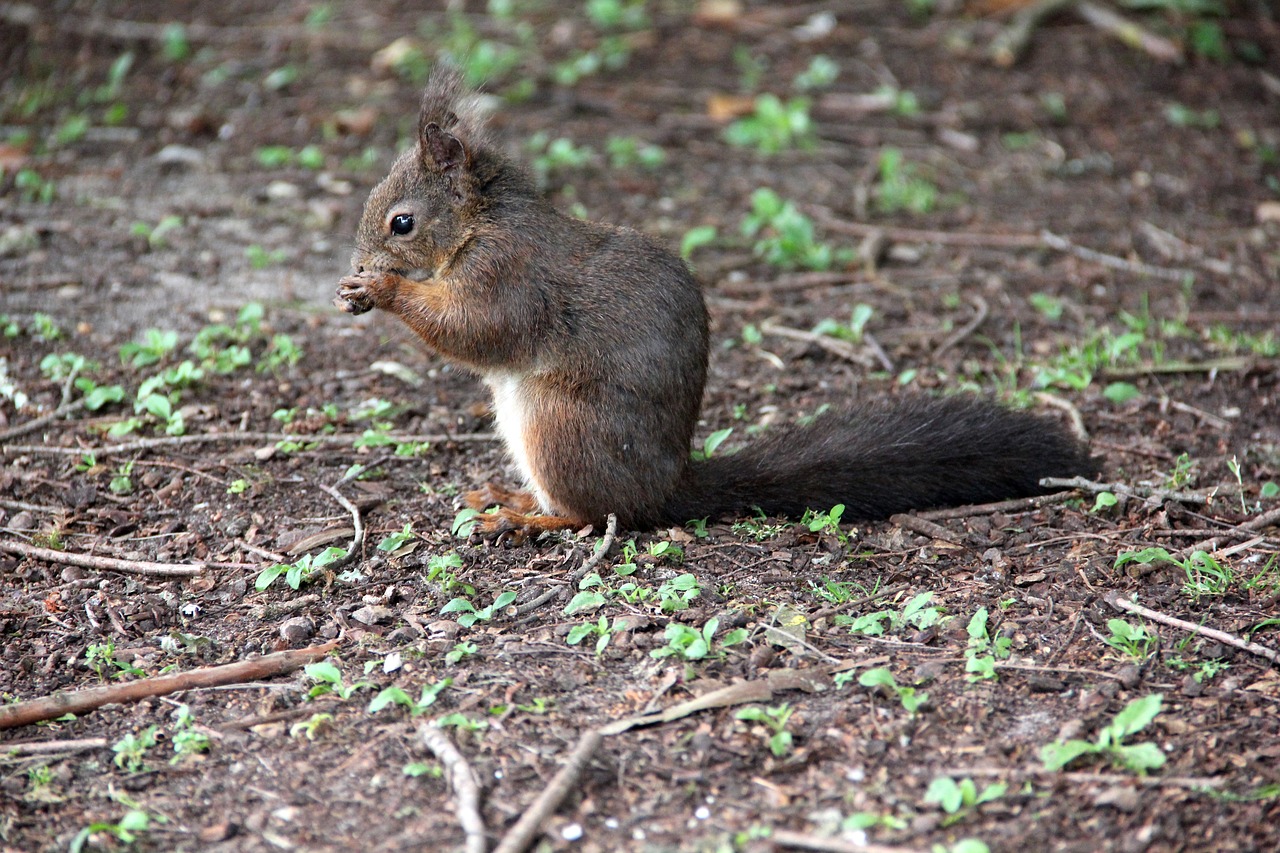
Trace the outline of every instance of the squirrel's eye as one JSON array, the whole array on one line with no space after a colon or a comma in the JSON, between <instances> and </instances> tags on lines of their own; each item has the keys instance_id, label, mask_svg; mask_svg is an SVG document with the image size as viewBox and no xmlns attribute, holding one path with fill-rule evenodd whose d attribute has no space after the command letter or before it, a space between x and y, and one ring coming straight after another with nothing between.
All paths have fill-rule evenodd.
<instances>
[{"instance_id":1,"label":"squirrel's eye","mask_svg":"<svg viewBox=\"0 0 1280 853\"><path fill-rule=\"evenodd\" d=\"M407 214L400 214L393 217L390 222L390 230L395 235L403 236L408 234L414 229L414 216Z\"/></svg>"}]
</instances>

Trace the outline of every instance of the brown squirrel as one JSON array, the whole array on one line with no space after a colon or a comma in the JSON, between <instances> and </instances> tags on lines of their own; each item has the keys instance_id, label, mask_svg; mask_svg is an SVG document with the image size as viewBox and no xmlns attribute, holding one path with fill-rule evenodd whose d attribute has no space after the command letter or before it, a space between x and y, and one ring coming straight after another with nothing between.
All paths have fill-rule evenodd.
<instances>
[{"instance_id":1,"label":"brown squirrel","mask_svg":"<svg viewBox=\"0 0 1280 853\"><path fill-rule=\"evenodd\" d=\"M544 199L528 177L488 140L473 98L452 69L438 69L428 83L421 106L416 147L403 153L366 201L349 275L340 280L334 305L354 315L376 308L396 314L440 355L477 373L492 392L496 427L525 482L525 492L490 485L465 495L468 506L500 508L481 518L479 532L490 536L513 530L520 536L601 523L611 511L625 529L639 529L761 509L768 514L791 515L844 503L847 518L877 519L908 509L981 502L1042 493L1040 478L1091 473L1095 466L1085 446L1053 421L971 398L920 398L857 407L772 433L735 454L693 462L689 449L701 405L708 360L708 316L701 290L683 261L639 232L563 216Z\"/></svg>"}]
</instances>

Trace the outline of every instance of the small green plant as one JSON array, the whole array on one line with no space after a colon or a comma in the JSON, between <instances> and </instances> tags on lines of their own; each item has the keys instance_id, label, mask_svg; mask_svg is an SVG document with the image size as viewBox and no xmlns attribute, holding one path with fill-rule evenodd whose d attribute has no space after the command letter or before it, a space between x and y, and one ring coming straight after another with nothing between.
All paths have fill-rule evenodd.
<instances>
[{"instance_id":1,"label":"small green plant","mask_svg":"<svg viewBox=\"0 0 1280 853\"><path fill-rule=\"evenodd\" d=\"M269 169L278 169L296 166L312 170L318 170L324 168L325 160L322 150L314 145L309 145L295 151L287 146L277 145L259 147L255 153L256 161L263 167Z\"/></svg>"},{"instance_id":2,"label":"small green plant","mask_svg":"<svg viewBox=\"0 0 1280 853\"><path fill-rule=\"evenodd\" d=\"M751 195L752 211L742 219L741 232L746 238L755 238L753 253L768 264L787 269L825 270L852 262L855 256L852 249L834 247L816 240L814 224L811 219L799 211L794 202L785 200L770 188L758 188Z\"/></svg>"},{"instance_id":3,"label":"small green plant","mask_svg":"<svg viewBox=\"0 0 1280 853\"><path fill-rule=\"evenodd\" d=\"M209 736L195 727L195 719L188 704L181 704L174 712L174 728L171 738L175 755L170 760L170 764L177 764L185 759L208 751L212 745Z\"/></svg>"},{"instance_id":4,"label":"small green plant","mask_svg":"<svg viewBox=\"0 0 1280 853\"><path fill-rule=\"evenodd\" d=\"M268 250L257 244L252 244L245 248L245 256L254 270L261 270L282 263L286 257L285 251L281 249Z\"/></svg>"},{"instance_id":5,"label":"small green plant","mask_svg":"<svg viewBox=\"0 0 1280 853\"><path fill-rule=\"evenodd\" d=\"M706 622L700 631L689 626L674 621L669 623L664 633L668 645L650 651L651 656L657 659L674 656L686 661L694 661L706 658L713 653L713 637L719 626L719 619L714 617ZM718 644L721 648L743 642L748 637L745 629L739 628L729 632Z\"/></svg>"},{"instance_id":6,"label":"small green plant","mask_svg":"<svg viewBox=\"0 0 1280 853\"><path fill-rule=\"evenodd\" d=\"M894 214L905 210L912 213L923 214L932 211L937 201L937 188L931 183L917 176L915 166L904 162L900 149L889 147L881 150L878 160L879 180L875 189L875 201L878 211L887 214Z\"/></svg>"},{"instance_id":7,"label":"small green plant","mask_svg":"<svg viewBox=\"0 0 1280 853\"><path fill-rule=\"evenodd\" d=\"M849 537L840 527L841 518L845 509L844 504L838 504L825 512L820 512L810 509L806 510L800 523L806 526L810 532L834 536L842 544L847 543Z\"/></svg>"},{"instance_id":8,"label":"small green plant","mask_svg":"<svg viewBox=\"0 0 1280 853\"><path fill-rule=\"evenodd\" d=\"M1104 640L1108 645L1119 650L1136 662L1142 662L1148 659L1159 641L1158 636L1148 632L1144 625L1131 623L1123 619L1113 618L1106 622L1110 635Z\"/></svg>"},{"instance_id":9,"label":"small green plant","mask_svg":"<svg viewBox=\"0 0 1280 853\"><path fill-rule=\"evenodd\" d=\"M701 449L695 449L691 450L691 458L695 461L704 461L712 457L719 447L733 432L733 428L731 427L712 432L705 438Z\"/></svg>"},{"instance_id":10,"label":"small green plant","mask_svg":"<svg viewBox=\"0 0 1280 853\"><path fill-rule=\"evenodd\" d=\"M156 745L157 726L152 725L135 733L128 734L112 745L112 750L115 754L114 763L131 775L146 770L144 760L146 751Z\"/></svg>"},{"instance_id":11,"label":"small green plant","mask_svg":"<svg viewBox=\"0 0 1280 853\"><path fill-rule=\"evenodd\" d=\"M572 140L562 137L553 139L545 132L540 131L531 137L526 147L532 155L531 166L540 184L545 185L550 175L558 171L580 169L592 163L596 156L594 150L588 146L575 145Z\"/></svg>"},{"instance_id":12,"label":"small green plant","mask_svg":"<svg viewBox=\"0 0 1280 853\"><path fill-rule=\"evenodd\" d=\"M948 776L939 776L934 779L929 786L924 797L924 802L938 805L948 816L942 820L942 826L946 827L962 819L970 812L982 804L1004 797L1008 787L1005 782L998 782L985 786L980 792L972 779L966 777L958 781Z\"/></svg>"},{"instance_id":13,"label":"small green plant","mask_svg":"<svg viewBox=\"0 0 1280 853\"><path fill-rule=\"evenodd\" d=\"M460 613L456 620L462 627L470 627L478 621L489 621L494 615L514 602L517 596L517 592L513 590L506 590L499 594L491 604L483 608L477 608L465 597L456 597L450 600L441 610L441 614Z\"/></svg>"},{"instance_id":14,"label":"small green plant","mask_svg":"<svg viewBox=\"0 0 1280 853\"><path fill-rule=\"evenodd\" d=\"M124 659L117 657L115 651L115 644L113 640L108 640L102 643L87 645L85 653L86 663L93 672L103 681L110 679L122 679L126 677L145 677L146 672Z\"/></svg>"},{"instance_id":15,"label":"small green plant","mask_svg":"<svg viewBox=\"0 0 1280 853\"><path fill-rule=\"evenodd\" d=\"M909 714L915 715L928 700L929 696L924 692L918 692L914 687L898 685L890 670L882 667L865 671L859 676L858 681L861 686L871 688L879 688L895 696Z\"/></svg>"},{"instance_id":16,"label":"small green plant","mask_svg":"<svg viewBox=\"0 0 1280 853\"><path fill-rule=\"evenodd\" d=\"M875 313L873 307L863 303L859 303L852 309L849 322L845 324L838 321L833 318L825 318L819 321L812 330L814 334L820 334L855 343L861 343L865 333L865 327Z\"/></svg>"},{"instance_id":17,"label":"small green plant","mask_svg":"<svg viewBox=\"0 0 1280 853\"><path fill-rule=\"evenodd\" d=\"M156 250L164 247L169 234L181 228L183 224L182 217L177 215L167 215L159 220L154 226L144 222L136 222L131 226L130 233L135 236L145 239L149 249Z\"/></svg>"},{"instance_id":18,"label":"small green plant","mask_svg":"<svg viewBox=\"0 0 1280 853\"><path fill-rule=\"evenodd\" d=\"M731 527L732 531L736 534L758 542L774 538L780 535L787 529L788 525L782 524L771 524L767 522L768 517L756 507L755 516L734 522Z\"/></svg>"},{"instance_id":19,"label":"small green plant","mask_svg":"<svg viewBox=\"0 0 1280 853\"><path fill-rule=\"evenodd\" d=\"M784 101L775 95L767 93L756 97L753 112L734 121L726 127L723 134L726 142L736 147L753 148L763 154L772 155L791 149L812 147L814 134L810 110L811 104L809 98L797 97Z\"/></svg>"},{"instance_id":20,"label":"small green plant","mask_svg":"<svg viewBox=\"0 0 1280 853\"><path fill-rule=\"evenodd\" d=\"M121 362L136 368L146 367L159 362L176 349L178 342L178 335L176 331L150 328L143 333L144 340L128 342L120 346L119 351Z\"/></svg>"},{"instance_id":21,"label":"small green plant","mask_svg":"<svg viewBox=\"0 0 1280 853\"><path fill-rule=\"evenodd\" d=\"M132 845L139 840L139 835L148 831L151 827L152 816L143 810L134 808L127 811L121 819L115 823L100 821L93 822L79 830L72 840L68 848L69 853L82 853L96 835L109 835L125 845ZM157 817L158 821L163 822L162 818Z\"/></svg>"},{"instance_id":22,"label":"small green plant","mask_svg":"<svg viewBox=\"0 0 1280 853\"><path fill-rule=\"evenodd\" d=\"M694 251L701 247L712 244L716 239L718 232L715 226L706 225L695 227L686 232L681 242L680 255L686 260L690 259Z\"/></svg>"},{"instance_id":23,"label":"small green plant","mask_svg":"<svg viewBox=\"0 0 1280 853\"><path fill-rule=\"evenodd\" d=\"M1215 130L1221 125L1221 117L1217 110L1209 109L1198 111L1177 102L1168 104L1164 111L1164 115L1169 124L1181 128L1201 130Z\"/></svg>"},{"instance_id":24,"label":"small green plant","mask_svg":"<svg viewBox=\"0 0 1280 853\"><path fill-rule=\"evenodd\" d=\"M1184 452L1175 459L1173 468L1166 479L1166 485L1171 489L1175 490L1182 489L1194 484L1196 476L1196 463L1190 458L1189 454Z\"/></svg>"},{"instance_id":25,"label":"small green plant","mask_svg":"<svg viewBox=\"0 0 1280 853\"><path fill-rule=\"evenodd\" d=\"M1157 769L1165 763L1166 757L1156 743L1125 744L1128 738L1146 728L1162 710L1163 694L1152 694L1131 701L1116 716L1111 723L1102 729L1094 742L1075 739L1048 744L1041 748L1040 756L1045 768L1051 771L1062 769L1080 757L1088 755L1100 755L1109 759L1114 766L1144 775L1147 771Z\"/></svg>"},{"instance_id":26,"label":"small green plant","mask_svg":"<svg viewBox=\"0 0 1280 853\"><path fill-rule=\"evenodd\" d=\"M478 644L468 641L460 641L453 646L445 656L446 663L453 664L457 664L465 658L474 655L478 652Z\"/></svg>"},{"instance_id":27,"label":"small green plant","mask_svg":"<svg viewBox=\"0 0 1280 853\"><path fill-rule=\"evenodd\" d=\"M692 601L701 594L701 588L697 581L695 576L689 573L683 573L663 583L659 586L657 593L662 612L667 613L687 609Z\"/></svg>"},{"instance_id":28,"label":"small green plant","mask_svg":"<svg viewBox=\"0 0 1280 853\"><path fill-rule=\"evenodd\" d=\"M479 737L480 733L489 728L489 721L482 719L474 719L464 714L456 712L441 716L435 721L441 728L452 727L461 732L471 733Z\"/></svg>"},{"instance_id":29,"label":"small green plant","mask_svg":"<svg viewBox=\"0 0 1280 853\"><path fill-rule=\"evenodd\" d=\"M295 365L302 357L303 351L293 340L291 336L281 333L274 335L270 344L257 366L257 372L275 372L282 367Z\"/></svg>"},{"instance_id":30,"label":"small green plant","mask_svg":"<svg viewBox=\"0 0 1280 853\"><path fill-rule=\"evenodd\" d=\"M602 614L596 621L583 623L572 627L566 638L567 645L576 645L591 636L596 636L595 651L596 655L600 656L607 647L619 625L620 619L615 619L611 627L608 617ZM603 603L602 597L599 603Z\"/></svg>"},{"instance_id":31,"label":"small green plant","mask_svg":"<svg viewBox=\"0 0 1280 853\"><path fill-rule=\"evenodd\" d=\"M109 489L113 494L120 495L124 495L131 494L134 488L132 480L132 472L134 465L134 460L129 460L121 465L109 483Z\"/></svg>"},{"instance_id":32,"label":"small green plant","mask_svg":"<svg viewBox=\"0 0 1280 853\"><path fill-rule=\"evenodd\" d=\"M368 708L368 713L375 713L391 705L399 705L404 707L409 711L411 718L420 716L437 701L440 693L452 684L452 679L446 678L440 681L423 685L418 701L413 700L402 688L393 685L383 689L372 699Z\"/></svg>"},{"instance_id":33,"label":"small green plant","mask_svg":"<svg viewBox=\"0 0 1280 853\"><path fill-rule=\"evenodd\" d=\"M308 719L292 724L289 729L289 737L296 739L304 737L309 741L313 741L333 722L333 714L325 712L318 712L311 715Z\"/></svg>"},{"instance_id":34,"label":"small green plant","mask_svg":"<svg viewBox=\"0 0 1280 853\"><path fill-rule=\"evenodd\" d=\"M18 191L23 200L27 202L37 202L43 204L51 204L57 193L55 182L51 179L45 180L35 169L25 168L18 171L14 177L14 186Z\"/></svg>"},{"instance_id":35,"label":"small green plant","mask_svg":"<svg viewBox=\"0 0 1280 853\"><path fill-rule=\"evenodd\" d=\"M1009 658L1013 641L1010 637L999 635L993 638L988 631L989 614L987 608L981 606L967 624L968 643L965 654L966 658L966 669L969 681L991 680L996 678L995 660Z\"/></svg>"},{"instance_id":36,"label":"small green plant","mask_svg":"<svg viewBox=\"0 0 1280 853\"><path fill-rule=\"evenodd\" d=\"M255 589L260 592L266 590L278 578L283 575L290 588L296 590L311 580L327 566L346 556L346 551L339 547L330 547L316 555L306 554L296 562L291 564L274 564L261 571L255 582Z\"/></svg>"},{"instance_id":37,"label":"small green plant","mask_svg":"<svg viewBox=\"0 0 1280 853\"><path fill-rule=\"evenodd\" d=\"M839 76L840 69L838 63L827 56L821 54L812 57L806 69L796 76L792 84L793 89L800 92L828 88Z\"/></svg>"},{"instance_id":38,"label":"small green plant","mask_svg":"<svg viewBox=\"0 0 1280 853\"><path fill-rule=\"evenodd\" d=\"M1162 547L1152 547L1136 552L1126 552L1118 555L1113 568L1119 569L1132 562L1143 565L1164 562L1177 566L1183 570L1187 579L1182 590L1194 600L1206 595L1224 595L1235 580L1231 568L1221 563L1208 552L1197 550L1184 559L1176 558Z\"/></svg>"},{"instance_id":39,"label":"small green plant","mask_svg":"<svg viewBox=\"0 0 1280 853\"><path fill-rule=\"evenodd\" d=\"M399 532L392 533L383 538L377 546L377 550L390 554L395 554L416 540L416 535L413 530L412 522L407 522Z\"/></svg>"},{"instance_id":40,"label":"small green plant","mask_svg":"<svg viewBox=\"0 0 1280 853\"><path fill-rule=\"evenodd\" d=\"M324 695L332 694L345 701L351 697L356 691L375 687L371 682L361 681L348 685L344 683L341 672L335 664L329 661L321 661L304 666L304 675L314 683L307 693L308 699L314 699Z\"/></svg>"},{"instance_id":41,"label":"small green plant","mask_svg":"<svg viewBox=\"0 0 1280 853\"><path fill-rule=\"evenodd\" d=\"M774 707L750 706L740 709L735 715L735 719L758 723L765 727L767 735L766 739L771 752L777 758L782 758L790 752L793 741L792 733L785 727L793 713L792 707L786 702Z\"/></svg>"},{"instance_id":42,"label":"small green plant","mask_svg":"<svg viewBox=\"0 0 1280 853\"><path fill-rule=\"evenodd\" d=\"M605 149L608 156L610 167L616 170L638 167L649 170L658 168L665 162L666 156L662 148L630 136L623 137L615 136L606 140Z\"/></svg>"},{"instance_id":43,"label":"small green plant","mask_svg":"<svg viewBox=\"0 0 1280 853\"><path fill-rule=\"evenodd\" d=\"M886 632L886 622L890 631L896 631L906 627L912 627L918 630L925 630L939 623L943 617L941 608L932 604L933 592L924 592L916 595L899 611L886 609L853 617L836 614L835 623L849 625L851 632L873 636L883 636Z\"/></svg>"}]
</instances>

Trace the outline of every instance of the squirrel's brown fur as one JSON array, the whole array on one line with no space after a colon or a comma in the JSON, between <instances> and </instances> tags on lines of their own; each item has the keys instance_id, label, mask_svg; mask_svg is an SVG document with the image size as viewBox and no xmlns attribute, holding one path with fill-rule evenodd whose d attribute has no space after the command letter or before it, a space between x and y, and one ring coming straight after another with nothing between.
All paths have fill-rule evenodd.
<instances>
[{"instance_id":1,"label":"squirrel's brown fur","mask_svg":"<svg viewBox=\"0 0 1280 853\"><path fill-rule=\"evenodd\" d=\"M1055 422L979 400L914 398L892 404L876 404L818 418L809 426L777 431L734 455L693 463L688 452L700 408L708 355L708 318L700 289L682 260L637 231L561 216L524 175L485 138L483 123L455 71L436 71L422 99L417 146L402 154L365 204L350 275L340 280L335 305L353 314L377 308L396 314L439 354L476 372L493 392L496 427L520 470L528 492L509 492L492 485L467 495L469 505L502 507L481 521L483 532L536 532L598 523L612 511L626 528L643 528L759 508L769 513L789 514L845 503L849 517L873 518L917 507L975 502L1040 493L1039 478L1089 473L1095 467L1085 447Z\"/></svg>"}]
</instances>

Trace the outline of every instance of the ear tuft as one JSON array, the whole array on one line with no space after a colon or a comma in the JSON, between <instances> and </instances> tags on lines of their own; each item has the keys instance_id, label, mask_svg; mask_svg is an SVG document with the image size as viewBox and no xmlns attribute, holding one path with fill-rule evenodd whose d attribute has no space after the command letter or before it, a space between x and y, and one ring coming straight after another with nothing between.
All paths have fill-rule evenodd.
<instances>
[{"instance_id":1,"label":"ear tuft","mask_svg":"<svg viewBox=\"0 0 1280 853\"><path fill-rule=\"evenodd\" d=\"M456 137L446 131L436 122L428 122L422 129L422 148L424 160L428 166L441 173L450 173L467 164L468 156L463 143Z\"/></svg>"}]
</instances>

